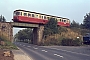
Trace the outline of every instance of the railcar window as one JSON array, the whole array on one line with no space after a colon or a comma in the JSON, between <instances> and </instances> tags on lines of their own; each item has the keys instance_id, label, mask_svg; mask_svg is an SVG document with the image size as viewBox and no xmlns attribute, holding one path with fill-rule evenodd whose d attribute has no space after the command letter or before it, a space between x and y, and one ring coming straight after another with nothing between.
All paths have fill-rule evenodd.
<instances>
[{"instance_id":1,"label":"railcar window","mask_svg":"<svg viewBox=\"0 0 90 60\"><path fill-rule=\"evenodd\" d=\"M22 17L22 13L21 11L21 15Z\"/></svg>"},{"instance_id":2,"label":"railcar window","mask_svg":"<svg viewBox=\"0 0 90 60\"><path fill-rule=\"evenodd\" d=\"M16 15L20 15L20 12L16 12Z\"/></svg>"},{"instance_id":3,"label":"railcar window","mask_svg":"<svg viewBox=\"0 0 90 60\"><path fill-rule=\"evenodd\" d=\"M32 14L32 17L34 17L34 14Z\"/></svg>"},{"instance_id":4,"label":"railcar window","mask_svg":"<svg viewBox=\"0 0 90 60\"><path fill-rule=\"evenodd\" d=\"M40 17L43 19L43 16Z\"/></svg>"},{"instance_id":5,"label":"railcar window","mask_svg":"<svg viewBox=\"0 0 90 60\"><path fill-rule=\"evenodd\" d=\"M66 20L63 21L66 22Z\"/></svg>"},{"instance_id":6,"label":"railcar window","mask_svg":"<svg viewBox=\"0 0 90 60\"><path fill-rule=\"evenodd\" d=\"M46 16L44 16L44 19L46 19Z\"/></svg>"},{"instance_id":7,"label":"railcar window","mask_svg":"<svg viewBox=\"0 0 90 60\"><path fill-rule=\"evenodd\" d=\"M61 23L61 18L60 21Z\"/></svg>"},{"instance_id":8,"label":"railcar window","mask_svg":"<svg viewBox=\"0 0 90 60\"><path fill-rule=\"evenodd\" d=\"M63 20L62 21L63 23Z\"/></svg>"},{"instance_id":9,"label":"railcar window","mask_svg":"<svg viewBox=\"0 0 90 60\"><path fill-rule=\"evenodd\" d=\"M24 13L24 16L27 16L27 13Z\"/></svg>"},{"instance_id":10,"label":"railcar window","mask_svg":"<svg viewBox=\"0 0 90 60\"><path fill-rule=\"evenodd\" d=\"M46 18L49 20L49 17Z\"/></svg>"},{"instance_id":11,"label":"railcar window","mask_svg":"<svg viewBox=\"0 0 90 60\"><path fill-rule=\"evenodd\" d=\"M29 18L31 15L32 14L28 14Z\"/></svg>"},{"instance_id":12,"label":"railcar window","mask_svg":"<svg viewBox=\"0 0 90 60\"><path fill-rule=\"evenodd\" d=\"M38 15L36 15L36 18L38 18Z\"/></svg>"},{"instance_id":13,"label":"railcar window","mask_svg":"<svg viewBox=\"0 0 90 60\"><path fill-rule=\"evenodd\" d=\"M38 17L41 18L41 16Z\"/></svg>"},{"instance_id":14,"label":"railcar window","mask_svg":"<svg viewBox=\"0 0 90 60\"><path fill-rule=\"evenodd\" d=\"M70 23L69 19L67 22Z\"/></svg>"}]
</instances>

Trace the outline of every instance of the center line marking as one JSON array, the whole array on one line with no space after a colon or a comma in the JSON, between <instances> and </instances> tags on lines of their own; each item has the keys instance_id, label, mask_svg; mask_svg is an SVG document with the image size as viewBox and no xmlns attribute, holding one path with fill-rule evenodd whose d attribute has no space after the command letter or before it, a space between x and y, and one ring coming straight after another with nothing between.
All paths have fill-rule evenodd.
<instances>
[{"instance_id":1,"label":"center line marking","mask_svg":"<svg viewBox=\"0 0 90 60\"><path fill-rule=\"evenodd\" d=\"M33 47L35 49L39 49L34 47Z\"/></svg>"},{"instance_id":2,"label":"center line marking","mask_svg":"<svg viewBox=\"0 0 90 60\"><path fill-rule=\"evenodd\" d=\"M53 55L63 58L63 56L56 54Z\"/></svg>"},{"instance_id":3,"label":"center line marking","mask_svg":"<svg viewBox=\"0 0 90 60\"><path fill-rule=\"evenodd\" d=\"M56 55L59 56L61 55Z\"/></svg>"},{"instance_id":4,"label":"center line marking","mask_svg":"<svg viewBox=\"0 0 90 60\"><path fill-rule=\"evenodd\" d=\"M90 56L90 55L82 53L75 52L66 50L54 48L50 48L50 49L54 49L66 52L77 54L88 56Z\"/></svg>"},{"instance_id":5,"label":"center line marking","mask_svg":"<svg viewBox=\"0 0 90 60\"><path fill-rule=\"evenodd\" d=\"M47 52L49 51L43 50L41 51Z\"/></svg>"},{"instance_id":6,"label":"center line marking","mask_svg":"<svg viewBox=\"0 0 90 60\"><path fill-rule=\"evenodd\" d=\"M59 56L62 58L63 58L63 56Z\"/></svg>"},{"instance_id":7,"label":"center line marking","mask_svg":"<svg viewBox=\"0 0 90 60\"><path fill-rule=\"evenodd\" d=\"M45 52L47 52L46 50Z\"/></svg>"},{"instance_id":8,"label":"center line marking","mask_svg":"<svg viewBox=\"0 0 90 60\"><path fill-rule=\"evenodd\" d=\"M58 54L53 54L56 55Z\"/></svg>"}]
</instances>

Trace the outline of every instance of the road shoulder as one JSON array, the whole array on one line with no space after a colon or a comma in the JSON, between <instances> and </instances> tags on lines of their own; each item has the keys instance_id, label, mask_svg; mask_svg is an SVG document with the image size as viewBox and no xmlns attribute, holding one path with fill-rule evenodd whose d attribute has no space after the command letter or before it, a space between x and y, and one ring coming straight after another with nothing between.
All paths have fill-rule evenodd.
<instances>
[{"instance_id":1,"label":"road shoulder","mask_svg":"<svg viewBox=\"0 0 90 60\"><path fill-rule=\"evenodd\" d=\"M25 52L20 49L18 50L12 50L12 51L14 55L14 60L33 60L29 57L28 56Z\"/></svg>"}]
</instances>

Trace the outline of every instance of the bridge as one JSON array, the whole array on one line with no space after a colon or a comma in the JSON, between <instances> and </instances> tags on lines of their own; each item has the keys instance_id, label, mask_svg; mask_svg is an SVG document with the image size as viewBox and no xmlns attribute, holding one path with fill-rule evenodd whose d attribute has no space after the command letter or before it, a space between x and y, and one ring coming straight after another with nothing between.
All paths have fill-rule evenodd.
<instances>
[{"instance_id":1,"label":"bridge","mask_svg":"<svg viewBox=\"0 0 90 60\"><path fill-rule=\"evenodd\" d=\"M12 22L0 22L0 30L1 32L6 34L7 38L8 37L11 42L13 42L13 27L26 28L33 28L33 39L32 43L35 44L37 44L37 46L40 42L41 44L43 34L44 26L43 25L35 24L30 24L32 23L28 24L30 23L26 23Z\"/></svg>"}]
</instances>

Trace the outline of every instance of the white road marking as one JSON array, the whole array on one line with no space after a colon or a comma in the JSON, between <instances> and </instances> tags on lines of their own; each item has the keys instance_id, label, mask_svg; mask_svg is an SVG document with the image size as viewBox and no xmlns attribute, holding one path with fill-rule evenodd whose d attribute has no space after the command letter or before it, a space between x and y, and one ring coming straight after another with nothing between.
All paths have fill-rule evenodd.
<instances>
[{"instance_id":1,"label":"white road marking","mask_svg":"<svg viewBox=\"0 0 90 60\"><path fill-rule=\"evenodd\" d=\"M56 55L59 56L61 55Z\"/></svg>"},{"instance_id":2,"label":"white road marking","mask_svg":"<svg viewBox=\"0 0 90 60\"><path fill-rule=\"evenodd\" d=\"M59 50L66 52L77 54L88 56L90 56L90 55L81 53L75 52L70 51L61 49L54 48L50 48L50 49L54 49Z\"/></svg>"},{"instance_id":3,"label":"white road marking","mask_svg":"<svg viewBox=\"0 0 90 60\"><path fill-rule=\"evenodd\" d=\"M53 54L56 55L58 54Z\"/></svg>"},{"instance_id":4,"label":"white road marking","mask_svg":"<svg viewBox=\"0 0 90 60\"><path fill-rule=\"evenodd\" d=\"M63 56L56 54L53 55L63 58Z\"/></svg>"},{"instance_id":5,"label":"white road marking","mask_svg":"<svg viewBox=\"0 0 90 60\"><path fill-rule=\"evenodd\" d=\"M46 50L45 52L47 52Z\"/></svg>"},{"instance_id":6,"label":"white road marking","mask_svg":"<svg viewBox=\"0 0 90 60\"><path fill-rule=\"evenodd\" d=\"M63 56L59 56L62 58L63 58Z\"/></svg>"},{"instance_id":7,"label":"white road marking","mask_svg":"<svg viewBox=\"0 0 90 60\"><path fill-rule=\"evenodd\" d=\"M43 50L40 51L48 52L49 51Z\"/></svg>"},{"instance_id":8,"label":"white road marking","mask_svg":"<svg viewBox=\"0 0 90 60\"><path fill-rule=\"evenodd\" d=\"M34 47L33 47L35 49L39 49Z\"/></svg>"}]
</instances>

